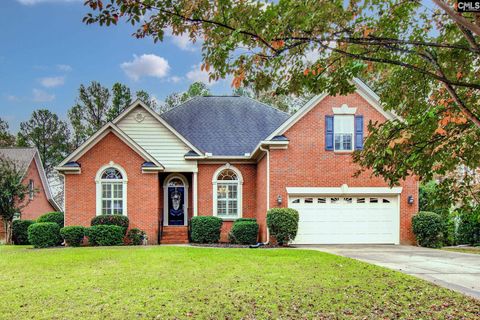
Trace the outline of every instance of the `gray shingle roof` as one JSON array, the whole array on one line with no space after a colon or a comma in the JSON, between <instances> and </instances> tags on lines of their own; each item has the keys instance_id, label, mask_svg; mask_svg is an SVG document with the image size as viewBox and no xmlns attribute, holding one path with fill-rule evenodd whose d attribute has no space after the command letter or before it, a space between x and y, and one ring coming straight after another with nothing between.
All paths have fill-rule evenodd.
<instances>
[{"instance_id":1,"label":"gray shingle roof","mask_svg":"<svg viewBox=\"0 0 480 320\"><path fill-rule=\"evenodd\" d=\"M196 97L165 113L160 116L195 146L203 152L226 156L241 155L252 152L259 142L264 139L282 124L290 115L272 107L247 97L231 96L207 96L203 97Z\"/></svg>"},{"instance_id":2,"label":"gray shingle roof","mask_svg":"<svg viewBox=\"0 0 480 320\"><path fill-rule=\"evenodd\" d=\"M36 152L36 148L18 148L14 147L12 148L0 148L0 158L5 158L10 160L16 163L19 167L24 173L27 169L32 160Z\"/></svg>"}]
</instances>

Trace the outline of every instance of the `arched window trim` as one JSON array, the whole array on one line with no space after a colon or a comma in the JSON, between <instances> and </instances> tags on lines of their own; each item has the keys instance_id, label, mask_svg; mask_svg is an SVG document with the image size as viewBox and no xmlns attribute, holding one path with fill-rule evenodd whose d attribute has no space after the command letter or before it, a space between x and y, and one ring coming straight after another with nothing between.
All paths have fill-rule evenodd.
<instances>
[{"instance_id":1,"label":"arched window trim","mask_svg":"<svg viewBox=\"0 0 480 320\"><path fill-rule=\"evenodd\" d=\"M95 178L96 188L96 215L102 215L102 182L122 182L122 191L123 197L122 202L123 206L122 209L123 215L128 216L127 207L128 209L127 202L128 197L127 192L127 188L128 178L126 172L123 167L117 164L112 161L108 162L110 163L104 165L100 167L96 174ZM118 170L122 175L122 179L103 179L101 178L104 171L109 168L114 168Z\"/></svg>"},{"instance_id":2,"label":"arched window trim","mask_svg":"<svg viewBox=\"0 0 480 320\"><path fill-rule=\"evenodd\" d=\"M213 192L212 191L213 197L213 215L221 218L225 220L235 220L242 217L243 211L243 177L240 170L231 164L228 163L223 166L219 167L215 172L212 178ZM217 196L218 189L217 191L217 186L219 182L223 184L237 184L237 216L233 217L219 216L217 212L217 200L218 194ZM221 172L227 169L234 171L237 176L237 180L217 180Z\"/></svg>"}]
</instances>

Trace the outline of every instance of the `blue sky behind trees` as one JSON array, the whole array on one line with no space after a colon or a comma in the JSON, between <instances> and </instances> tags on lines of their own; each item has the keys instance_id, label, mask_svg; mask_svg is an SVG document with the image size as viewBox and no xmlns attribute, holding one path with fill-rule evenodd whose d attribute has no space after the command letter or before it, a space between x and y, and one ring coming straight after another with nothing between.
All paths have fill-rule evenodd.
<instances>
[{"instance_id":1,"label":"blue sky behind trees","mask_svg":"<svg viewBox=\"0 0 480 320\"><path fill-rule=\"evenodd\" d=\"M83 0L0 0L0 117L8 121L12 132L16 133L20 122L28 120L33 110L41 108L46 108L58 114L62 119L66 119L67 110L74 104L79 85L95 80L110 88L116 82L124 83L134 91L144 89L161 101L169 94L175 91L184 91L194 81L208 82L206 73L200 71L201 54L200 47L189 43L186 37L177 37L167 36L163 43L154 44L151 39L136 39L130 35L134 32L133 26L122 23L108 28L82 24L82 19L87 9L83 5ZM215 94L231 93L230 80L221 80L216 83L210 83L210 90Z\"/></svg>"}]
</instances>

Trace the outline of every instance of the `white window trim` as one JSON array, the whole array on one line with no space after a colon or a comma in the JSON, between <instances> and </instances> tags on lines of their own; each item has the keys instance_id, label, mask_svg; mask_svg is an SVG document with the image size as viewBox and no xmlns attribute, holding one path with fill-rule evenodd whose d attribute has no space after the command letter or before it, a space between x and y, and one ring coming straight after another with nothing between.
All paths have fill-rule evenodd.
<instances>
[{"instance_id":1,"label":"white window trim","mask_svg":"<svg viewBox=\"0 0 480 320\"><path fill-rule=\"evenodd\" d=\"M212 179L213 190L212 195L213 193L213 216L217 216L225 221L233 221L243 217L243 177L239 169L227 163L227 164L218 168L215 172ZM219 182L218 177L221 172L227 169L234 171L238 178L237 183L238 186L237 191L238 198L237 199L237 217L231 217L219 216L217 213L217 186ZM230 183L225 181L220 180L220 183Z\"/></svg>"},{"instance_id":2,"label":"white window trim","mask_svg":"<svg viewBox=\"0 0 480 320\"><path fill-rule=\"evenodd\" d=\"M110 161L109 164L104 165L97 171L95 179L96 187L96 215L102 215L102 181L110 181L108 180L102 180L101 178L102 174L106 169L111 167L117 169L122 175L122 189L123 197L122 202L123 206L122 211L124 216L128 216L127 207L128 209L127 202L128 197L127 192L127 186L128 180L126 172L120 165L116 164L112 161ZM113 182L115 182L114 180L110 180Z\"/></svg>"},{"instance_id":3,"label":"white window trim","mask_svg":"<svg viewBox=\"0 0 480 320\"><path fill-rule=\"evenodd\" d=\"M335 114L333 118L334 123L333 130L333 144L334 152L336 152L343 153L341 152L349 153L354 151L355 135L355 115L353 114L346 114L342 113L344 114ZM336 145L335 141L337 132L338 134L348 134L351 132L338 132L336 130L335 121L335 117L343 117L341 118L351 117L353 122L353 126L351 134L352 134L351 144L351 148L349 149L336 149Z\"/></svg>"},{"instance_id":4,"label":"white window trim","mask_svg":"<svg viewBox=\"0 0 480 320\"><path fill-rule=\"evenodd\" d=\"M163 226L169 226L168 221L168 185L170 181L177 178L181 180L183 184L184 190L184 226L187 226L188 218L188 206L189 196L188 192L189 188L188 180L186 179L184 175L176 173L172 173L165 178L163 186L164 192L163 200L164 204L163 215Z\"/></svg>"}]
</instances>

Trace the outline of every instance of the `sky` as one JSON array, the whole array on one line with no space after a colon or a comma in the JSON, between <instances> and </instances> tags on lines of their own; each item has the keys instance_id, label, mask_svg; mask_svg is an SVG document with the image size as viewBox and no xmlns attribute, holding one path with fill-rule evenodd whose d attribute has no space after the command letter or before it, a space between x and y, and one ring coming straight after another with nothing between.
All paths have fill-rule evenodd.
<instances>
[{"instance_id":1,"label":"sky","mask_svg":"<svg viewBox=\"0 0 480 320\"><path fill-rule=\"evenodd\" d=\"M83 0L0 0L0 117L8 122L12 133L18 132L20 122L28 120L34 110L45 108L58 114L61 119L67 120L67 111L74 105L80 84L88 85L92 81L97 81L110 88L116 82L121 82L131 88L132 92L143 89L161 101L170 93L185 91L192 82L202 81L208 84L212 94L231 94L230 80L220 80L214 83L208 83L208 75L200 70L201 58L200 46L191 44L186 37L177 37L167 36L162 43L154 44L152 38L138 39L131 36L135 28L122 22L118 26L102 27L82 24L82 18L88 10L83 5Z\"/></svg>"}]
</instances>

